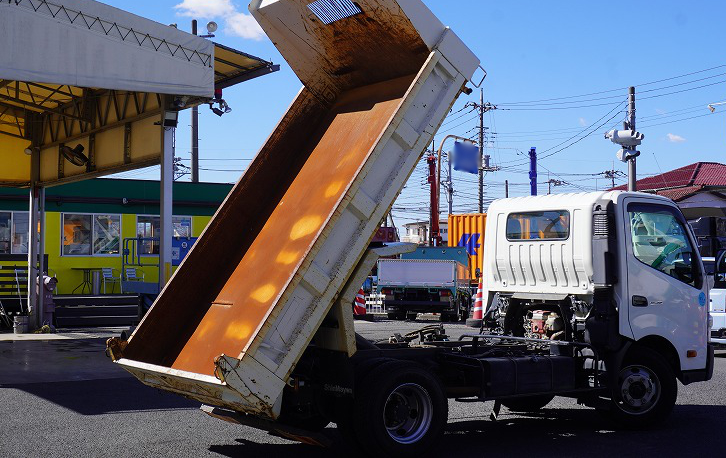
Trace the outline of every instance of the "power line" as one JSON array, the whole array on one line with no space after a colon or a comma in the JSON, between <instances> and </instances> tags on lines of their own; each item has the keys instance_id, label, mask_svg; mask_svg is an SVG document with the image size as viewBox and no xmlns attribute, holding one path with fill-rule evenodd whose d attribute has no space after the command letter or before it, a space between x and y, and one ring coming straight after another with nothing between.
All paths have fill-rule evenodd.
<instances>
[{"instance_id":1,"label":"power line","mask_svg":"<svg viewBox=\"0 0 726 458\"><path fill-rule=\"evenodd\" d=\"M501 103L498 105L509 105L530 104L542 102L562 100L589 96L621 91L629 88L629 86L619 88L601 91L584 94L569 96L537 100ZM686 77L726 67L726 64L716 66L680 75L635 85L637 87L648 86L654 84Z\"/></svg>"}]
</instances>

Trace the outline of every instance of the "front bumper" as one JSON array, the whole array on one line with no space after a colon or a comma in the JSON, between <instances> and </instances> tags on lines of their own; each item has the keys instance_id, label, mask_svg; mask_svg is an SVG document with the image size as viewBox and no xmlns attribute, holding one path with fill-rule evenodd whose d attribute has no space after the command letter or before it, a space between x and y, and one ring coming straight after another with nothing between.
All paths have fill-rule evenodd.
<instances>
[{"instance_id":1,"label":"front bumper","mask_svg":"<svg viewBox=\"0 0 726 458\"><path fill-rule=\"evenodd\" d=\"M682 372L681 382L685 385L696 382L708 381L712 378L714 369L714 345L710 342L707 347L707 356L706 367L703 369L691 370Z\"/></svg>"}]
</instances>

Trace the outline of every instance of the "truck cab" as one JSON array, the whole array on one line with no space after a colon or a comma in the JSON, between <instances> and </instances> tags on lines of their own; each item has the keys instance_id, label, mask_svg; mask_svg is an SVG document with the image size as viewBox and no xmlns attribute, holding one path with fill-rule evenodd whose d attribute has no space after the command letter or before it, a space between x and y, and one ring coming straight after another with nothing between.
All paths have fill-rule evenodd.
<instances>
[{"instance_id":1,"label":"truck cab","mask_svg":"<svg viewBox=\"0 0 726 458\"><path fill-rule=\"evenodd\" d=\"M550 339L557 332L557 339L579 341L590 346L607 368L611 378L613 412L624 419L654 417L669 411L675 401L675 378L684 384L711 379L713 367L713 347L709 344L708 285L694 235L679 209L671 200L650 194L627 192L606 192L513 198L495 201L490 207L485 245L484 288L489 304L485 322L505 334Z\"/></svg>"}]
</instances>

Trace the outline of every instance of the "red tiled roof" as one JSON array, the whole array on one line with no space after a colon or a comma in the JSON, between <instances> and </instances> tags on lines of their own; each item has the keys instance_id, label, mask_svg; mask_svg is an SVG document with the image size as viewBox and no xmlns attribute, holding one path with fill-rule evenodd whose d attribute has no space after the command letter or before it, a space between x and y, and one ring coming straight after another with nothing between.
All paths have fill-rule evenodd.
<instances>
[{"instance_id":1,"label":"red tiled roof","mask_svg":"<svg viewBox=\"0 0 726 458\"><path fill-rule=\"evenodd\" d=\"M661 190L657 191L656 194L667 197L674 201L677 201L684 198L696 193L703 188L700 186L689 186L687 187L677 188L673 189Z\"/></svg>"},{"instance_id":2,"label":"red tiled roof","mask_svg":"<svg viewBox=\"0 0 726 458\"><path fill-rule=\"evenodd\" d=\"M677 201L695 193L705 187L726 187L726 164L711 162L698 162L661 174L637 180L637 191L656 191L658 195L663 195ZM612 189L617 190L627 190L627 184Z\"/></svg>"}]
</instances>

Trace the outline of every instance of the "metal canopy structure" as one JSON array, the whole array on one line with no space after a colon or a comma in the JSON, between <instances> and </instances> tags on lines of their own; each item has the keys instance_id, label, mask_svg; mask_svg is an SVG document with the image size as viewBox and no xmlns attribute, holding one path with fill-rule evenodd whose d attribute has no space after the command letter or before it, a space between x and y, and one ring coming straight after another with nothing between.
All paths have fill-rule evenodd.
<instances>
[{"instance_id":1,"label":"metal canopy structure","mask_svg":"<svg viewBox=\"0 0 726 458\"><path fill-rule=\"evenodd\" d=\"M0 38L6 47L0 58L0 157L4 165L0 170L0 185L11 186L50 185L158 164L161 156L161 138L157 125L164 110L176 111L212 100L215 91L278 70L278 66L259 58L97 2L88 0L20 0L0 3ZM64 160L59 148L66 146L74 148L81 145L88 160L82 167Z\"/></svg>"},{"instance_id":2,"label":"metal canopy structure","mask_svg":"<svg viewBox=\"0 0 726 458\"><path fill-rule=\"evenodd\" d=\"M173 137L179 110L204 103L219 103L217 90L278 70L277 65L205 39L92 0L13 0L0 3L0 41L3 45L0 64L0 186L30 187L28 305L35 316L34 325L39 327L42 314L42 295L36 295L38 274L45 271L43 229L44 187L153 165L161 164L161 188L160 287L164 286L171 273Z\"/></svg>"}]
</instances>

